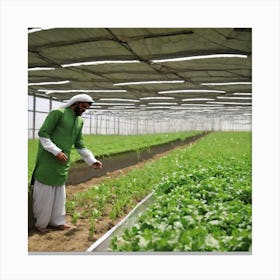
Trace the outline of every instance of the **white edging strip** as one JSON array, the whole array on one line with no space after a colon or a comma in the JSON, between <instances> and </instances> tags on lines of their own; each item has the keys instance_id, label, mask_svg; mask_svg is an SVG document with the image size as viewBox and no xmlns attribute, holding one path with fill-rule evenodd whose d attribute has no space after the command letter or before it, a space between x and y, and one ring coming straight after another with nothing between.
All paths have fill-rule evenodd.
<instances>
[{"instance_id":1,"label":"white edging strip","mask_svg":"<svg viewBox=\"0 0 280 280\"><path fill-rule=\"evenodd\" d=\"M154 192L154 191L147 196L135 206L125 218L118 223L106 233L89 247L86 251L87 252L91 252L93 251L108 238L109 238L110 235L125 223L134 212L143 204L149 199L153 196Z\"/></svg>"}]
</instances>

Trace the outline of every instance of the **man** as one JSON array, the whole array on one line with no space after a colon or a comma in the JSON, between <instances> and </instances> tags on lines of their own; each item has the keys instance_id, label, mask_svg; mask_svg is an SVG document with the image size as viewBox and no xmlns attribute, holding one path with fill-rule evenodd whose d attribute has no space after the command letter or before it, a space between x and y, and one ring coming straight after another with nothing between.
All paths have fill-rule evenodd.
<instances>
[{"instance_id":1,"label":"man","mask_svg":"<svg viewBox=\"0 0 280 280\"><path fill-rule=\"evenodd\" d=\"M36 220L35 226L39 232L44 233L48 231L48 225L56 227L61 230L71 228L71 225L65 222L65 218L66 214L65 207L66 198L65 183L67 179L70 165L70 154L73 144L78 152L87 164L96 169L102 168L102 163L95 159L94 155L84 146L82 134L83 120L81 116L86 109L88 109L93 101L89 95L83 94L79 94L71 98L63 108L51 111L44 122L38 133L40 142L39 145L36 166L34 172L33 209L34 216Z\"/></svg>"}]
</instances>

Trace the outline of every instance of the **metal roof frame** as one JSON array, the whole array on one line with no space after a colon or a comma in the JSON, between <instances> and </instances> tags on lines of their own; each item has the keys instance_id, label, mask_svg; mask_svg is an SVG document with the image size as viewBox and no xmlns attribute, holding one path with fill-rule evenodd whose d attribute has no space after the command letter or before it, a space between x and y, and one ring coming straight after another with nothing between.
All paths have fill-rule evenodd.
<instances>
[{"instance_id":1,"label":"metal roof frame","mask_svg":"<svg viewBox=\"0 0 280 280\"><path fill-rule=\"evenodd\" d=\"M36 29L30 28L28 36L28 94L44 97L51 97L55 100L64 101L79 93L84 92L92 96L96 103L90 107L96 111L107 110L121 114L125 111L132 113L162 111L169 113L176 111L181 115L183 110L186 115L198 114L197 111L203 106L204 111L198 113L207 116L208 113L245 115L251 112L252 102L251 94L252 90L252 28L70 28ZM213 104L220 104L224 111L217 109ZM197 101L187 100L201 98Z\"/></svg>"}]
</instances>

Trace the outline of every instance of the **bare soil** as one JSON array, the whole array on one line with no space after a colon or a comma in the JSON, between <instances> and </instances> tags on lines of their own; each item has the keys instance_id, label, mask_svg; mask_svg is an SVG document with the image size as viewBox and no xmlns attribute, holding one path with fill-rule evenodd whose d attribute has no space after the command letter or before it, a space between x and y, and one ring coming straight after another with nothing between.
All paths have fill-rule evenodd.
<instances>
[{"instance_id":1,"label":"bare soil","mask_svg":"<svg viewBox=\"0 0 280 280\"><path fill-rule=\"evenodd\" d=\"M77 229L61 230L50 228L50 232L42 234L33 229L29 230L28 237L28 252L84 252L98 239L115 225L127 215L132 209L126 209L126 213L117 219L112 220L106 212L95 225L95 234L92 236L89 235L89 231L90 223L88 219L78 219L77 225ZM67 197L69 200L75 193L84 191L90 187L99 184L108 179L112 179L125 174L131 170L142 166L148 162L153 161L169 153L174 150L182 149L191 143L182 146L176 147L171 150L155 155L151 158L140 162L134 165L107 173L103 176L98 178L94 178L82 183L75 185L68 185L66 189ZM66 221L70 223L70 217L66 215ZM108 205L108 211L104 211L109 213L110 205ZM138 203L135 200L135 205Z\"/></svg>"}]
</instances>

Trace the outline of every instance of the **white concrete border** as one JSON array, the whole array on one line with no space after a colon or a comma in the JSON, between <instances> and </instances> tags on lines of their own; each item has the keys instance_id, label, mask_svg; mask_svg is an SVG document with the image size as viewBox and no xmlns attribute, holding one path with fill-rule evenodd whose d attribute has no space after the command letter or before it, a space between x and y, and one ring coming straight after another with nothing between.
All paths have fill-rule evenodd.
<instances>
[{"instance_id":1,"label":"white concrete border","mask_svg":"<svg viewBox=\"0 0 280 280\"><path fill-rule=\"evenodd\" d=\"M113 233L115 233L117 229L121 228L133 215L137 214L137 211L144 203L149 201L152 197L154 193L154 191L153 191L135 206L124 219L123 219L112 228L100 238L89 247L86 251L87 252L91 252L95 251L98 247L102 245L102 243L106 241L107 239L111 237Z\"/></svg>"}]
</instances>

